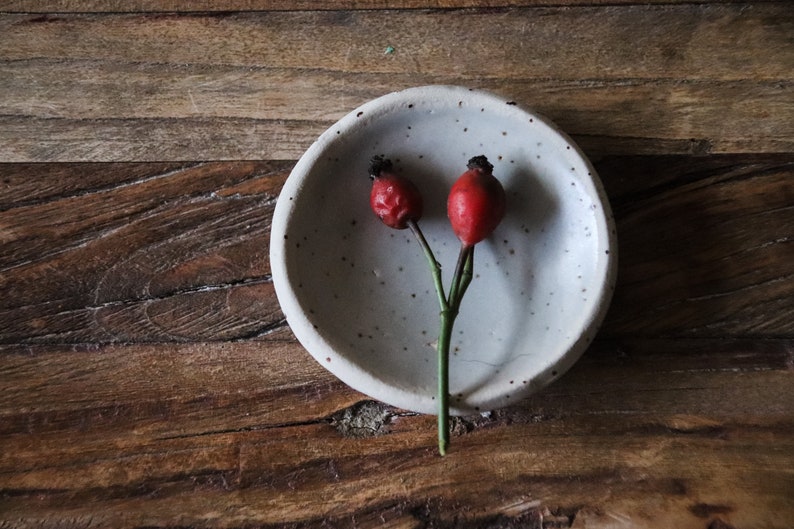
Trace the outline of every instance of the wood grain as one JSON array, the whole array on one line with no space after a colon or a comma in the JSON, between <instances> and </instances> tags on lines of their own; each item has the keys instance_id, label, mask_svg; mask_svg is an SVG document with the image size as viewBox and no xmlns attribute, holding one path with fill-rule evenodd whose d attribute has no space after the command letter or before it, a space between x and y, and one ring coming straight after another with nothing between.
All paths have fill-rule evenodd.
<instances>
[{"instance_id":1,"label":"wood grain","mask_svg":"<svg viewBox=\"0 0 794 529\"><path fill-rule=\"evenodd\" d=\"M441 9L466 8L491 9L511 7L558 5L578 5L639 3L635 0L435 0L225 0L219 1L203 0L0 0L0 12L19 13L95 13L99 12L118 13L159 12L172 13L177 12L184 13L289 10L345 10L368 9ZM704 0L649 0L642 3L707 3ZM724 3L732 0L719 0L711 3Z\"/></svg>"},{"instance_id":2,"label":"wood grain","mask_svg":"<svg viewBox=\"0 0 794 529\"><path fill-rule=\"evenodd\" d=\"M610 311L603 333L618 336L790 336L794 329L794 267L794 158L787 156L777 158L726 156L691 159L686 157L616 158L603 160L597 165L607 187L617 220L619 245L619 280L614 299L615 306L625 308Z\"/></svg>"},{"instance_id":3,"label":"wood grain","mask_svg":"<svg viewBox=\"0 0 794 529\"><path fill-rule=\"evenodd\" d=\"M131 0L0 1L0 528L191 527L263 528L548 529L790 529L794 514L794 79L794 13L789 2L698 0L295 0ZM268 256L270 224L278 195L295 161L327 126L368 99L405 87L440 82L488 89L546 114L576 139L596 165L615 213L620 248L618 281L609 313L596 339L575 366L537 394L504 409L454 419L452 451L443 459L435 453L435 419L379 403L347 387L311 358L289 330L274 293Z\"/></svg>"},{"instance_id":4,"label":"wood grain","mask_svg":"<svg viewBox=\"0 0 794 529\"><path fill-rule=\"evenodd\" d=\"M5 250L0 258L0 289L6 294L0 301L0 343L98 343L150 341L167 342L242 339L266 335L285 326L271 283L267 251L270 222L277 194L292 164L269 162L217 162L196 165L154 164L0 165L0 181L19 191L6 193L0 204L0 232ZM794 258L794 158L766 155L753 157L727 156L698 157L618 157L602 159L597 165L615 209L621 248L619 279L614 303L602 332L609 336L705 336L791 336L794 296L791 263ZM35 177L38 193L25 188Z\"/></svg>"},{"instance_id":5,"label":"wood grain","mask_svg":"<svg viewBox=\"0 0 794 529\"><path fill-rule=\"evenodd\" d=\"M202 164L187 167L155 165L128 167L129 174L117 165L81 165L47 174L47 166L2 166L8 182L24 180L34 171L39 180L59 179L55 187L38 196L23 196L2 204L0 227L4 248L0 288L4 293L2 325L6 341L38 335L42 341L57 342L163 340L243 338L267 332L283 322L270 282L267 255L270 216L286 170L284 164L262 163Z\"/></svg>"},{"instance_id":6,"label":"wood grain","mask_svg":"<svg viewBox=\"0 0 794 529\"><path fill-rule=\"evenodd\" d=\"M443 460L434 454L433 419L382 406L341 387L290 339L280 343L159 345L52 348L12 346L0 350L4 375L0 380L0 412L4 418L0 464L0 518L19 528L61 519L64 527L100 525L211 525L231 528L261 523L268 527L374 526L389 522L391 526L524 527L607 527L616 521L636 527L705 527L725 519L736 527L784 527L792 514L792 424L791 365L794 343L787 341L641 341L599 342L572 371L542 393L512 408L457 420L452 454ZM343 426L357 420L370 434L351 437ZM65 392L83 378L87 382L82 393ZM119 378L142 383L118 387Z\"/></svg>"},{"instance_id":7,"label":"wood grain","mask_svg":"<svg viewBox=\"0 0 794 529\"><path fill-rule=\"evenodd\" d=\"M794 21L785 2L753 5L685 5L560 8L513 8L497 11L457 10L317 11L179 15L65 15L43 19L30 15L7 15L0 18L0 156L6 161L134 161L256 159L296 159L322 130L363 102L396 89L423 84L460 84L492 90L548 115L583 144L591 155L729 152L786 152L792 149L794 106L791 95L794 52L788 42Z\"/></svg>"},{"instance_id":8,"label":"wood grain","mask_svg":"<svg viewBox=\"0 0 794 529\"><path fill-rule=\"evenodd\" d=\"M792 157L784 155L605 157L597 164L615 210L623 250L618 290L601 337L570 372L539 394L508 409L455 419L453 453L444 460L434 455L434 419L379 404L343 385L308 356L286 327L271 288L266 253L270 214L291 163L261 162L0 165L3 253L0 364L0 522L11 527L161 526L276 527L610 527L617 523L640 527L785 527L794 510L792 393L791 282Z\"/></svg>"}]
</instances>

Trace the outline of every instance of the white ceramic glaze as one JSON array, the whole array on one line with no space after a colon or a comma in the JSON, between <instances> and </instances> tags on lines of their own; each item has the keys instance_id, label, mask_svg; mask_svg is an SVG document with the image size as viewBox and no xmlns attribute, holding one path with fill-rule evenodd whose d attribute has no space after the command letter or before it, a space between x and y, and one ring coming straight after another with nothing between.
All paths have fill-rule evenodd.
<instances>
[{"instance_id":1,"label":"white ceramic glaze","mask_svg":"<svg viewBox=\"0 0 794 529\"><path fill-rule=\"evenodd\" d=\"M604 315L614 286L616 245L613 222L603 189L589 161L572 141L545 118L493 94L451 86L425 86L392 93L362 105L323 133L296 164L277 202L271 233L271 264L276 293L289 324L299 341L319 363L353 388L388 404L423 413L436 413L436 339L438 332L438 303L424 254L409 230L390 230L369 209L368 165L373 155L382 154L394 161L397 172L411 179L423 194L426 209L420 224L443 269L445 286L451 277L460 246L446 219L446 196L453 182L466 169L467 159L484 153L507 192L507 216L491 237L475 247L474 278L463 301L453 334L450 363L451 414L462 414L493 409L515 402L559 377L578 359L592 339Z\"/></svg>"}]
</instances>

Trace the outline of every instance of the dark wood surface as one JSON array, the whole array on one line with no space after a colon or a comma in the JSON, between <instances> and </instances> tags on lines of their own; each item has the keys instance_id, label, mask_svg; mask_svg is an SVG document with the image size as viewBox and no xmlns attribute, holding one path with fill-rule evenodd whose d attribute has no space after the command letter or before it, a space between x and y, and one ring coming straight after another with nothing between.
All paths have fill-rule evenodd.
<instances>
[{"instance_id":1,"label":"dark wood surface","mask_svg":"<svg viewBox=\"0 0 794 529\"><path fill-rule=\"evenodd\" d=\"M326 1L309 4L272 1L98 3L97 1L0 2L0 485L0 527L537 528L794 528L794 171L794 13L786 2L731 3ZM619 276L613 303L598 337L574 368L544 390L512 407L454 420L452 451L443 459L435 451L435 418L392 408L351 390L313 361L288 328L274 294L268 258L270 220L281 188L295 161L321 131L356 106L389 91L426 83L453 83L489 89L547 114L573 136L595 163L615 213L620 249Z\"/></svg>"}]
</instances>

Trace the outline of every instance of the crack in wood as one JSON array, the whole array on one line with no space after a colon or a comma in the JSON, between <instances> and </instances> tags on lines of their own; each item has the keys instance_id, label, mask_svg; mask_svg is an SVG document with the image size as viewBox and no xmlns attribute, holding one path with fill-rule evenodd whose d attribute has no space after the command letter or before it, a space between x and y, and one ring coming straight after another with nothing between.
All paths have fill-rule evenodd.
<instances>
[{"instance_id":1,"label":"crack in wood","mask_svg":"<svg viewBox=\"0 0 794 529\"><path fill-rule=\"evenodd\" d=\"M148 296L109 301L76 309L76 311L89 310L93 311L107 308L111 308L141 303L148 303L166 300L175 297L193 294L221 291L225 291L239 287L266 284L272 284L272 277L269 273L265 275L248 277L221 283L203 285L192 287L179 288L166 293L153 296Z\"/></svg>"}]
</instances>

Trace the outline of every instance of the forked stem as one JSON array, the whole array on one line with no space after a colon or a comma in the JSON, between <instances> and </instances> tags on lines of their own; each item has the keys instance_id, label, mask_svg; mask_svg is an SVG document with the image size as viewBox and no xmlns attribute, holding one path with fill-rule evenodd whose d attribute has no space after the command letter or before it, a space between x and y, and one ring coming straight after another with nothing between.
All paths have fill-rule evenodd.
<instances>
[{"instance_id":1,"label":"forked stem","mask_svg":"<svg viewBox=\"0 0 794 529\"><path fill-rule=\"evenodd\" d=\"M442 281L441 268L417 223L413 221L408 221L408 226L414 234L423 250L430 267L440 306L440 329L437 343L438 369L438 444L439 454L445 456L449 443L450 434L449 415L449 352L452 333L455 320L458 314L461 301L473 277L473 261L474 247L462 244L455 270L450 287L449 298L446 297Z\"/></svg>"},{"instance_id":2,"label":"forked stem","mask_svg":"<svg viewBox=\"0 0 794 529\"><path fill-rule=\"evenodd\" d=\"M407 224L417 239L424 253L430 267L441 311L443 311L448 308L442 281L441 268L417 222L413 220L408 220Z\"/></svg>"}]
</instances>

